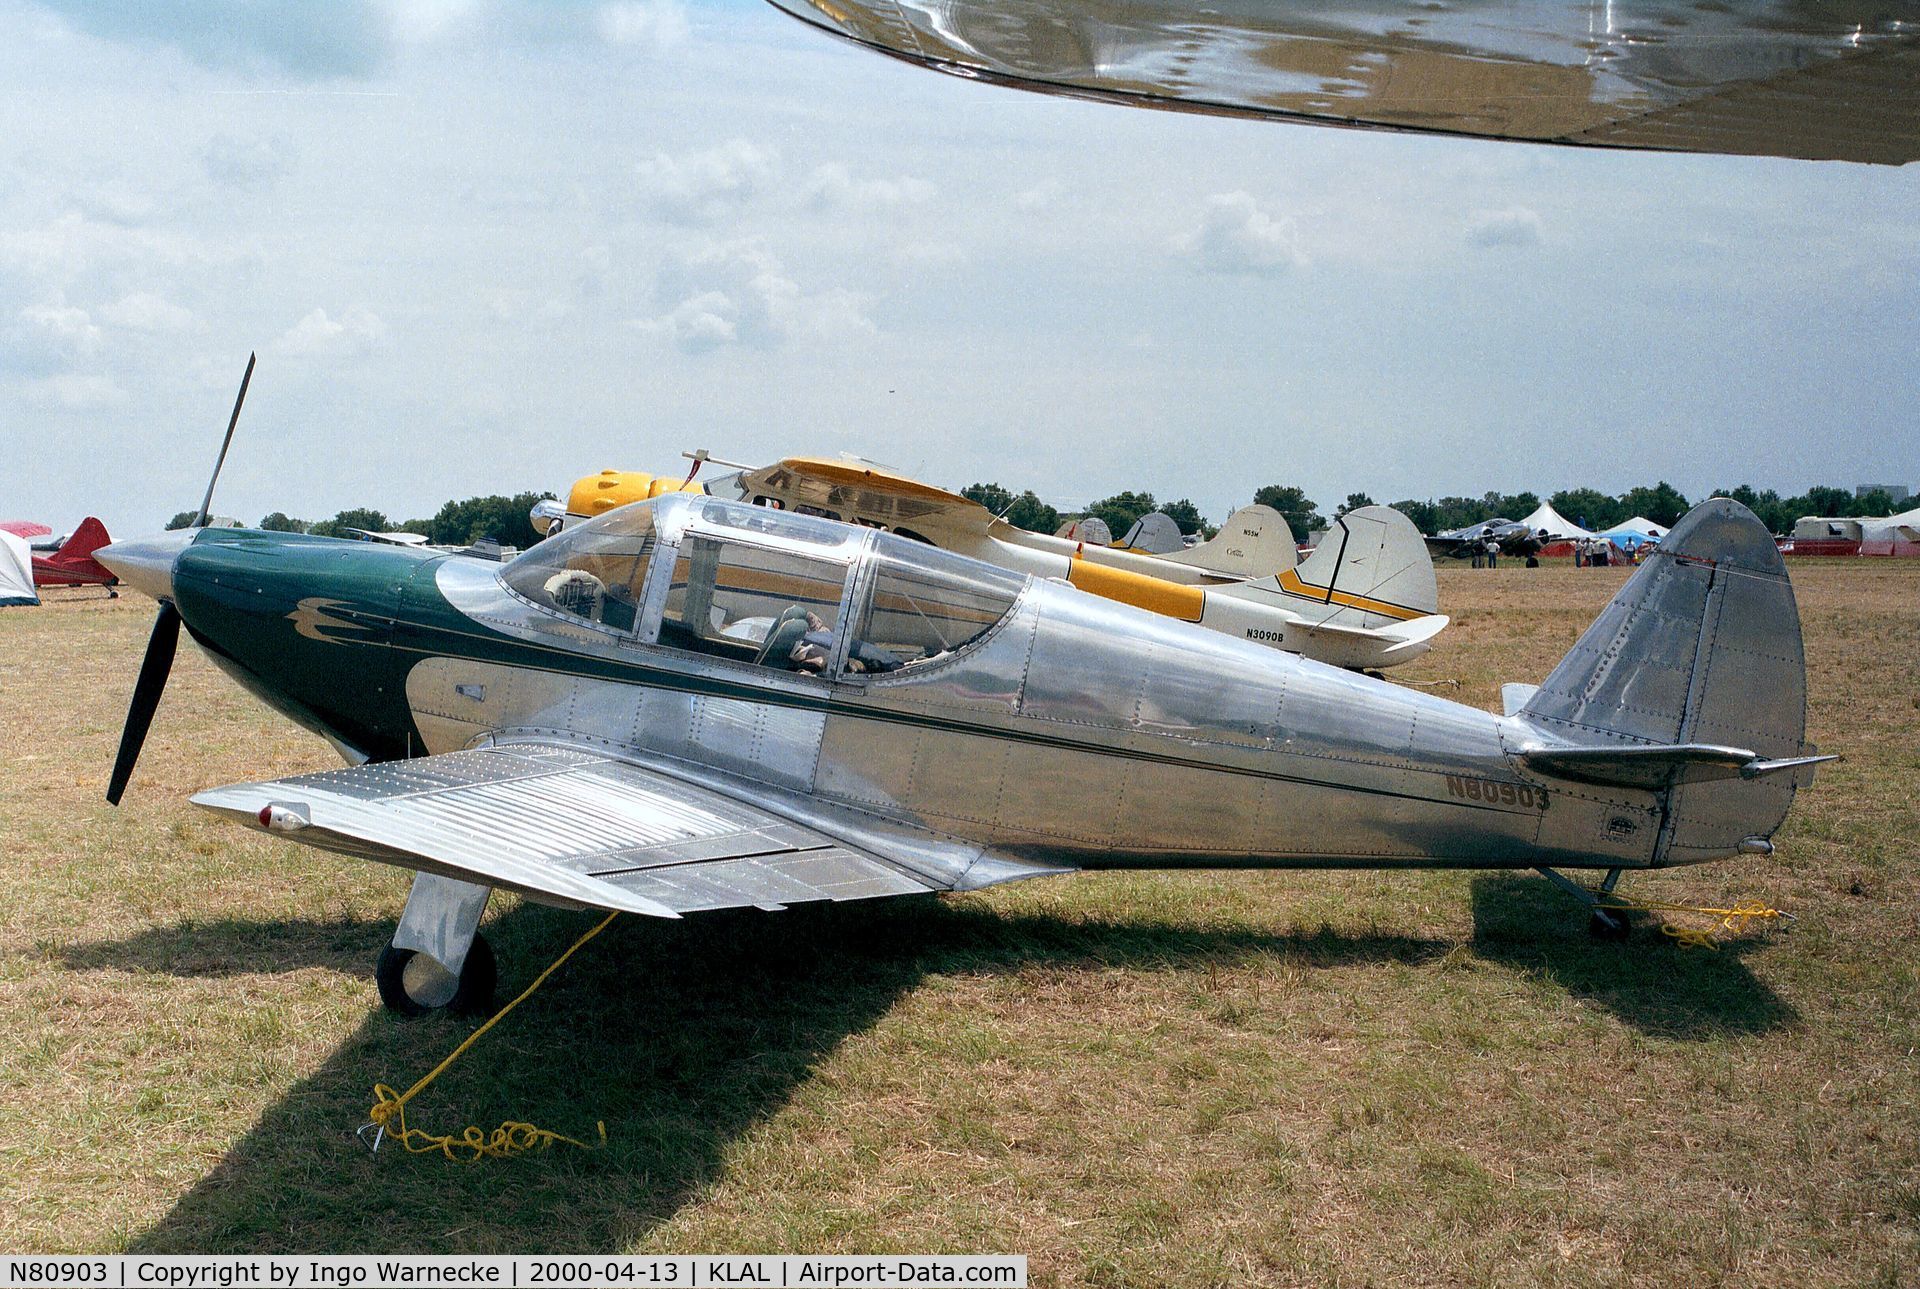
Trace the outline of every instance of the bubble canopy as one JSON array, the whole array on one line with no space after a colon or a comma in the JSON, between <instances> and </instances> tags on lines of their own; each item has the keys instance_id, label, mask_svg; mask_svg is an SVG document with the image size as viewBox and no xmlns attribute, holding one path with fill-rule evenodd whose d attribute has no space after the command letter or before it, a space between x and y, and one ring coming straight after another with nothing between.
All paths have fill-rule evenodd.
<instances>
[{"instance_id":1,"label":"bubble canopy","mask_svg":"<svg viewBox=\"0 0 1920 1289\"><path fill-rule=\"evenodd\" d=\"M540 612L605 634L622 644L659 644L718 659L818 676L895 672L948 656L983 636L1008 614L1028 580L1025 576L887 533L745 503L678 494L621 507L541 542L501 569L501 585Z\"/></svg>"}]
</instances>

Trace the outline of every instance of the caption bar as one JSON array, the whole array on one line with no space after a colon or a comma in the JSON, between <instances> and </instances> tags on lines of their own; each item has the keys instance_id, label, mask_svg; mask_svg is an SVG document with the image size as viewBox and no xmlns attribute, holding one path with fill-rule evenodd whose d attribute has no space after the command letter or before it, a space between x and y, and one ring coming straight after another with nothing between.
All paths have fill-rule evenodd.
<instances>
[{"instance_id":1,"label":"caption bar","mask_svg":"<svg viewBox=\"0 0 1920 1289\"><path fill-rule=\"evenodd\" d=\"M0 1255L0 1289L47 1289L70 1285L83 1289L371 1289L394 1286L518 1289L613 1289L630 1286L670 1286L674 1289L893 1289L905 1286L993 1286L999 1289L1026 1289L1027 1258L1013 1255L848 1255L814 1256L693 1255L634 1257L603 1255L382 1256L122 1255L91 1257Z\"/></svg>"}]
</instances>

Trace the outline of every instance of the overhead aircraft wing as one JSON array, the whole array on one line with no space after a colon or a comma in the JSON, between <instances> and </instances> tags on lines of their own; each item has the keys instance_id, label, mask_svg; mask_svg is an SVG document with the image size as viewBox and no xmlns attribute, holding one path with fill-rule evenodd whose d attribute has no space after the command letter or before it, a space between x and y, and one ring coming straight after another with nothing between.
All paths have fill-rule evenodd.
<instances>
[{"instance_id":1,"label":"overhead aircraft wing","mask_svg":"<svg viewBox=\"0 0 1920 1289\"><path fill-rule=\"evenodd\" d=\"M778 497L787 503L811 505L844 517L858 514L894 524L934 521L985 531L995 518L992 512L972 499L870 464L793 456L759 469L744 471L739 477L739 485L748 496L764 494Z\"/></svg>"},{"instance_id":2,"label":"overhead aircraft wing","mask_svg":"<svg viewBox=\"0 0 1920 1289\"><path fill-rule=\"evenodd\" d=\"M1591 146L1903 164L1920 156L1920 4L1913 0L1868 4L1759 0L1731 5L1658 0L1631 5L1564 0L1446 6L1377 0L1331 6L1306 0L1229 0L1199 8L1172 0L770 0L792 16L885 53L953 74L1050 93L1213 114L1264 117L1308 123Z\"/></svg>"},{"instance_id":3,"label":"overhead aircraft wing","mask_svg":"<svg viewBox=\"0 0 1920 1289\"><path fill-rule=\"evenodd\" d=\"M546 744L511 744L228 786L194 795L193 802L247 824L316 847L484 885L512 889L545 901L668 917L699 910L751 906L771 908L815 900L841 901L974 887L1054 870L1017 866L972 852L945 863L937 848L892 845L881 828L827 830L763 806L778 790L757 789L760 802L589 751Z\"/></svg>"}]
</instances>

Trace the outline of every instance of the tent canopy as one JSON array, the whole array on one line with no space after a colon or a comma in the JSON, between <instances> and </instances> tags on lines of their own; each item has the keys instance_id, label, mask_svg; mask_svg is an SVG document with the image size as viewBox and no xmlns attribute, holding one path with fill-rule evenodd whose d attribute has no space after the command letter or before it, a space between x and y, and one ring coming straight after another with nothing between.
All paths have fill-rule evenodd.
<instances>
[{"instance_id":1,"label":"tent canopy","mask_svg":"<svg viewBox=\"0 0 1920 1289\"><path fill-rule=\"evenodd\" d=\"M1638 535L1644 538L1659 539L1664 537L1668 531L1667 527L1656 524L1642 516L1635 516L1596 535L1605 536Z\"/></svg>"},{"instance_id":2,"label":"tent canopy","mask_svg":"<svg viewBox=\"0 0 1920 1289\"><path fill-rule=\"evenodd\" d=\"M1902 513L1882 518L1860 520L1862 541L1872 542L1920 540L1920 507Z\"/></svg>"},{"instance_id":3,"label":"tent canopy","mask_svg":"<svg viewBox=\"0 0 1920 1289\"><path fill-rule=\"evenodd\" d=\"M12 532L0 530L0 606L37 605L39 600L32 578L32 557L27 541Z\"/></svg>"},{"instance_id":4,"label":"tent canopy","mask_svg":"<svg viewBox=\"0 0 1920 1289\"><path fill-rule=\"evenodd\" d=\"M1593 537L1594 533L1566 519L1549 502L1545 502L1520 521L1530 530L1536 533L1544 531L1549 541L1568 541Z\"/></svg>"}]
</instances>

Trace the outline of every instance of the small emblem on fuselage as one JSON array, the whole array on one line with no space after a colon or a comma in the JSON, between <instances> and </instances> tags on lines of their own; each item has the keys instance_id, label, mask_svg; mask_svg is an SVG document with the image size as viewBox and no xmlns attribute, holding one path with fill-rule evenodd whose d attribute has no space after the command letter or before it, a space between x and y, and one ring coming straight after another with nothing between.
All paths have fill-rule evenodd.
<instances>
[{"instance_id":1,"label":"small emblem on fuselage","mask_svg":"<svg viewBox=\"0 0 1920 1289\"><path fill-rule=\"evenodd\" d=\"M332 616L327 610L351 607L345 601L320 597L308 597L299 601L295 609L285 617L293 623L298 633L308 638L332 644L364 643L363 637L351 636L340 638L327 632L358 632L366 629L363 624Z\"/></svg>"}]
</instances>

